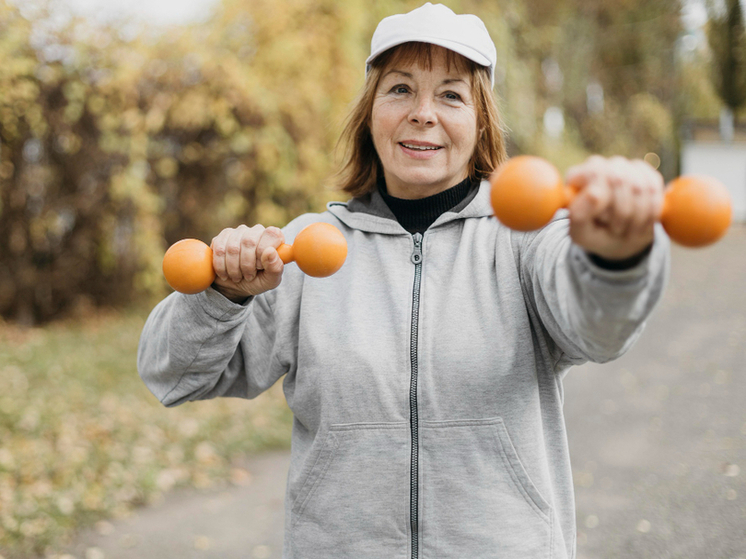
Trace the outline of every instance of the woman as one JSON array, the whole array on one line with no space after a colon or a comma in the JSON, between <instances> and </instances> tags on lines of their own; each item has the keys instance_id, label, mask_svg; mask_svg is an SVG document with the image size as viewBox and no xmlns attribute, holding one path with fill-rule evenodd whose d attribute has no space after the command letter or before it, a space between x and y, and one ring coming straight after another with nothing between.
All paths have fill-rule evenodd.
<instances>
[{"instance_id":1,"label":"woman","mask_svg":"<svg viewBox=\"0 0 746 559\"><path fill-rule=\"evenodd\" d=\"M152 392L167 406L218 396L255 397L281 378L294 421L286 501L285 558L569 558L575 555L575 515L570 461L562 410L562 377L572 364L617 358L633 343L664 288L669 244L654 221L661 204L663 183L659 174L642 162L595 157L569 171L567 179L581 189L568 214L536 233L515 233L501 226L491 214L487 176L506 157L492 90L495 48L480 19L428 4L409 13L384 19L374 34L365 87L343 136L349 151L341 176L352 201L329 204L326 213L300 216L283 230L258 226L223 230L212 242L217 278L212 288L198 295L172 294L154 309L144 329L139 354L140 373ZM314 220L332 223L342 231L350 245L347 262L335 276L316 280L281 262L275 248Z\"/></svg>"}]
</instances>

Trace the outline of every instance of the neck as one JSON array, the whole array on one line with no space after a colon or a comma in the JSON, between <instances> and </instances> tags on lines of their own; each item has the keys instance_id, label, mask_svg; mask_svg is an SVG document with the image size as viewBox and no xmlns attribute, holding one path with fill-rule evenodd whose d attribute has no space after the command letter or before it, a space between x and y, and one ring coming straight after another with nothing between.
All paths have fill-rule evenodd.
<instances>
[{"instance_id":1,"label":"neck","mask_svg":"<svg viewBox=\"0 0 746 559\"><path fill-rule=\"evenodd\" d=\"M422 198L408 199L391 196L387 191L385 181L381 178L378 183L379 192L399 223L409 232L413 234L417 232L422 233L441 215L463 201L469 193L473 185L468 178L453 187L433 195Z\"/></svg>"}]
</instances>

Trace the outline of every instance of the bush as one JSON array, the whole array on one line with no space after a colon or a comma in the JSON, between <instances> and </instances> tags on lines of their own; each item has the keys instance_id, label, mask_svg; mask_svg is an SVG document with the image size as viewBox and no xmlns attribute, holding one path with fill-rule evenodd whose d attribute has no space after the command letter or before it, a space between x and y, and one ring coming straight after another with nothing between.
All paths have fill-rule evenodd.
<instances>
[{"instance_id":1,"label":"bush","mask_svg":"<svg viewBox=\"0 0 746 559\"><path fill-rule=\"evenodd\" d=\"M208 241L223 228L245 222L283 225L297 214L322 208L328 194L321 186L329 174L339 114L359 83L351 77L342 46L335 36L342 15L298 1L278 18L272 2L254 2L253 16L232 17L231 6L207 28L192 28L167 35L123 41L113 29L92 29L77 21L64 29L41 34L12 7L0 0L0 59L11 61L0 68L0 178L2 182L0 233L0 315L28 323L48 320L83 301L98 305L127 303L144 296L164 294L159 262L167 245L187 235ZM290 48L316 55L303 58L304 72L287 55ZM318 19L313 36L296 33L309 19ZM293 37L302 37L302 44L289 44ZM290 38L286 41L272 41L278 34Z\"/></svg>"}]
</instances>

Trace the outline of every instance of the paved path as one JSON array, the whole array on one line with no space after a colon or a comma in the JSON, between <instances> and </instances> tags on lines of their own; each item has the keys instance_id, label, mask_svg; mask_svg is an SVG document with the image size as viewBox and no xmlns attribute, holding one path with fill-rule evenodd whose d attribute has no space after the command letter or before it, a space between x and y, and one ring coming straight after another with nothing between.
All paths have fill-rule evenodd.
<instances>
[{"instance_id":1,"label":"paved path","mask_svg":"<svg viewBox=\"0 0 746 559\"><path fill-rule=\"evenodd\" d=\"M567 376L565 407L575 482L578 525L578 559L638 558L746 559L746 227L733 228L722 242L707 249L691 250L673 247L671 282L643 337L625 356L608 365L584 365Z\"/></svg>"},{"instance_id":2,"label":"paved path","mask_svg":"<svg viewBox=\"0 0 746 559\"><path fill-rule=\"evenodd\" d=\"M578 559L746 559L746 227L736 227L719 244L704 251L674 248L671 283L643 338L621 360L605 365L588 364L571 371L566 380L566 415L576 488L578 527ZM289 455L282 452L248 458L245 467L253 474L250 485L224 491L174 493L158 506L142 510L131 520L110 523L80 535L71 553L78 559L279 559L281 555L284 486Z\"/></svg>"}]
</instances>

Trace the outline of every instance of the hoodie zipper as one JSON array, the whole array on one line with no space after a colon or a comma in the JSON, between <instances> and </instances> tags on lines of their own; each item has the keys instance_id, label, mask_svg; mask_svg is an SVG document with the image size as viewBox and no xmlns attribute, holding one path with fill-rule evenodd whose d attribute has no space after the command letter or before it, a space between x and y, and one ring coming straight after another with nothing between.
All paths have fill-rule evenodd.
<instances>
[{"instance_id":1,"label":"hoodie zipper","mask_svg":"<svg viewBox=\"0 0 746 559\"><path fill-rule=\"evenodd\" d=\"M410 402L411 456L410 489L410 519L412 539L411 555L412 559L417 559L418 555L418 460L419 451L418 430L418 411L417 392L418 370L418 333L422 258L422 234L416 232L413 236L414 249L411 256L411 261L415 266L411 323L410 359L411 363Z\"/></svg>"}]
</instances>

